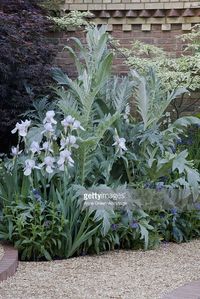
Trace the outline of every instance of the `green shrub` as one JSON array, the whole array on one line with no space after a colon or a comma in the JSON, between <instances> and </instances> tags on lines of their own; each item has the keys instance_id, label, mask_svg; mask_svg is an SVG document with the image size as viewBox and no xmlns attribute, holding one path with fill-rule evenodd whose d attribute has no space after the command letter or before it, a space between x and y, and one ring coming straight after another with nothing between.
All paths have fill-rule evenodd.
<instances>
[{"instance_id":1,"label":"green shrub","mask_svg":"<svg viewBox=\"0 0 200 299\"><path fill-rule=\"evenodd\" d=\"M132 68L136 69L141 76L146 76L151 68L153 69L160 80L163 89L170 92L180 87L186 88L191 93L195 91L198 92L200 89L200 75L199 71L200 55L200 48L199 44L200 29L200 25L195 25L193 28L191 33L180 35L182 36L177 37L185 43L185 52L179 57L173 57L175 56L153 45L143 43L139 41L134 41L129 49L116 47L116 50L123 54L126 63ZM196 99L190 101L189 94L183 93L179 99L174 99L171 103L173 110L173 118L179 118L183 113L187 113L189 108L196 103L198 103L198 94Z\"/></svg>"},{"instance_id":2,"label":"green shrub","mask_svg":"<svg viewBox=\"0 0 200 299\"><path fill-rule=\"evenodd\" d=\"M43 10L39 8L34 0L12 1L2 0L0 4L0 30L1 42L0 65L0 107L1 115L0 128L0 152L7 152L14 141L10 133L11 129L19 118L19 115L31 107L33 99L33 93L36 96L49 91L48 85L51 83L50 69L53 64L55 53L55 47L46 40L45 35L50 29L52 24L45 15Z\"/></svg>"},{"instance_id":3,"label":"green shrub","mask_svg":"<svg viewBox=\"0 0 200 299\"><path fill-rule=\"evenodd\" d=\"M45 190L38 185L38 189L32 189L31 183L27 178L23 178L22 187L20 191L16 189L16 182L18 185L21 181L17 181L11 176L4 178L4 186L0 189L2 190L1 197L3 200L3 213L0 224L0 239L11 241L15 247L19 250L21 260L38 260L45 259L49 260L56 257L63 258L67 258L77 254L80 252L82 244L86 242L98 229L99 224L90 221L91 216L91 212L82 208L82 204L78 200L70 188L65 193L65 197L61 196L58 190L55 191L53 185L49 186L48 196ZM10 190L10 182L13 190Z\"/></svg>"},{"instance_id":4,"label":"green shrub","mask_svg":"<svg viewBox=\"0 0 200 299\"><path fill-rule=\"evenodd\" d=\"M198 203L195 207L195 209L182 211L181 212L174 208L169 211L158 211L151 214L151 224L154 228L159 234L163 241L171 241L180 243L189 241L195 238L200 237L200 204Z\"/></svg>"},{"instance_id":5,"label":"green shrub","mask_svg":"<svg viewBox=\"0 0 200 299\"><path fill-rule=\"evenodd\" d=\"M194 126L188 128L185 135L182 136L177 145L180 150L187 149L188 151L188 157L189 159L194 161L194 164L196 168L200 171L200 157L199 153L200 139L200 130L198 125L194 127Z\"/></svg>"}]
</instances>

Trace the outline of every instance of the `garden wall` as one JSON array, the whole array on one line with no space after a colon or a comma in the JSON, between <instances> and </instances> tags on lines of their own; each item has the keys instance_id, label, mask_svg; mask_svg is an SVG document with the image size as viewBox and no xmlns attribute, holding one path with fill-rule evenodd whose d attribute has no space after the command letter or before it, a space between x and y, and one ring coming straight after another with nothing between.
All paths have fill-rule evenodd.
<instances>
[{"instance_id":1,"label":"garden wall","mask_svg":"<svg viewBox=\"0 0 200 299\"><path fill-rule=\"evenodd\" d=\"M82 0L66 0L64 5L62 7L62 13L65 14L72 10L91 11L94 15L92 21L98 24L106 24L109 32L120 41L121 45L128 47L130 46L130 42L136 39L162 47L168 51L173 52L176 56L181 54L185 46L180 41L176 39L176 36L190 31L192 26L200 22L200 2L195 1L157 0ZM68 57L66 53L59 52L57 59L58 63L66 68L71 72L72 71ZM126 67L122 63L122 56L115 60L115 68L122 73L127 71ZM72 35L81 35L81 33L71 33L67 33L62 35L59 40L61 50L63 45L66 44L66 39Z\"/></svg>"},{"instance_id":2,"label":"garden wall","mask_svg":"<svg viewBox=\"0 0 200 299\"><path fill-rule=\"evenodd\" d=\"M91 21L97 24L106 24L108 32L120 41L121 46L130 47L130 41L138 40L158 46L170 52L175 56L180 56L184 49L184 43L175 37L184 33L188 33L195 24L200 23L200 2L195 1L157 0L77 0L66 0L64 5L62 7L62 13L63 15L73 10L87 11L88 10L92 12L94 16ZM79 31L73 32L73 31L59 35L59 52L56 59L56 63L64 68L65 71L70 75L74 76L74 71L73 62L66 51L62 51L64 45L69 44L68 38L71 36L77 36L83 38L83 32ZM123 62L123 57L119 54L115 60L114 65L114 70L121 74L126 73L128 69ZM199 110L199 103L198 106L191 105L190 108L191 112ZM196 98L196 94L192 96Z\"/></svg>"}]
</instances>

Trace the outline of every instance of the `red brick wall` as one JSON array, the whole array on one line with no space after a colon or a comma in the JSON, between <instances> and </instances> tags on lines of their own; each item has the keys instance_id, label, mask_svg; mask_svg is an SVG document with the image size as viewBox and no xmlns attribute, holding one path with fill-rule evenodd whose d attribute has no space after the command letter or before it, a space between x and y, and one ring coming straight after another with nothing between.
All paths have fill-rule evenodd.
<instances>
[{"instance_id":1,"label":"red brick wall","mask_svg":"<svg viewBox=\"0 0 200 299\"><path fill-rule=\"evenodd\" d=\"M129 48L132 41L137 40L157 46L161 47L161 48L172 53L176 56L180 56L184 49L184 45L179 39L175 38L183 33L184 33L181 28L181 24L173 24L170 31L161 31L161 24L153 24L151 31L141 31L141 25L132 25L132 31L122 31L122 25L113 25L113 31L109 33L120 42L121 46ZM59 51L56 60L56 64L63 68L70 75L74 74L74 70L73 61L69 54L66 50L63 51L64 46L69 45L73 46L73 44L70 40L70 37L76 36L77 37L84 41L84 32L79 30L75 32L73 31L56 35L51 36L57 40L58 46ZM125 65L123 57L118 54L114 61L114 68L115 72L120 73L126 73L129 68Z\"/></svg>"},{"instance_id":2,"label":"red brick wall","mask_svg":"<svg viewBox=\"0 0 200 299\"><path fill-rule=\"evenodd\" d=\"M178 39L175 37L183 33L181 29L181 24L174 24L171 31L162 31L161 26L156 24L157 25L152 25L152 31L141 31L140 25L132 25L132 31L124 32L121 25L114 25L113 27L112 36L119 40L122 46L129 47L131 41L138 40L158 46L172 53L176 56L180 56L184 48L184 44ZM76 75L74 66L73 61L69 54L66 50L63 50L64 46L69 45L73 47L73 43L70 41L70 37L76 36L77 37L84 41L84 31L77 31L75 32L69 32L51 36L51 37L58 45L58 54L56 59L55 64L61 67L70 77L74 77ZM188 111L182 114L194 114L200 111L200 103L195 101L200 98L199 94L192 93L190 97L186 97L182 107ZM124 62L123 57L118 54L114 60L113 71L119 74L124 74L128 72L128 68Z\"/></svg>"}]
</instances>

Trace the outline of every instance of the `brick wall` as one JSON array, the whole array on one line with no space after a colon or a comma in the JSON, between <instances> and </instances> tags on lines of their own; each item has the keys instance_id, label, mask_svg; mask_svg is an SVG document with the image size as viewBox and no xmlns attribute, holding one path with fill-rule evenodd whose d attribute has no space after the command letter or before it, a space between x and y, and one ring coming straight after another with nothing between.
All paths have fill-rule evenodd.
<instances>
[{"instance_id":1,"label":"brick wall","mask_svg":"<svg viewBox=\"0 0 200 299\"><path fill-rule=\"evenodd\" d=\"M141 31L141 25L131 25L131 31L123 31L122 25L113 25L113 29L112 34L116 39L118 39L123 46L129 48L130 46L130 42L135 40L139 40L146 43L158 46L173 54L175 56L179 56L182 52L184 45L180 40L175 37L183 32L182 31L181 24L174 24L171 26L171 30L167 31L161 31L161 24L152 24L150 31ZM124 64L123 59L119 54L116 60L115 59L115 64L114 69L119 73L124 73L127 69Z\"/></svg>"},{"instance_id":2,"label":"brick wall","mask_svg":"<svg viewBox=\"0 0 200 299\"><path fill-rule=\"evenodd\" d=\"M134 40L139 40L143 42L158 46L164 49L169 52L171 52L173 56L180 56L184 49L184 45L181 40L176 38L178 36L187 31L182 31L182 24L173 24L170 26L170 30L162 30L162 24L152 24L150 31L141 30L141 24L135 24L131 25L131 30L123 31L123 25L119 24L120 25L112 24L112 31L109 33L118 40L123 47L129 48L131 44ZM84 41L84 32L80 31L71 31L64 33L57 35L59 36L54 36L59 45L59 49L58 54L56 60L56 64L62 67L70 76L74 76L74 70L73 61L70 57L67 51L63 51L64 45L69 45L73 46L70 41L70 37L76 36L77 37ZM127 73L128 69L124 62L124 58L119 54L118 54L114 62L113 70L118 73Z\"/></svg>"},{"instance_id":3,"label":"brick wall","mask_svg":"<svg viewBox=\"0 0 200 299\"><path fill-rule=\"evenodd\" d=\"M175 56L180 56L185 46L176 36L189 32L194 24L200 23L200 1L156 0L75 0L66 0L62 8L62 14L68 13L71 10L90 11L94 14L92 21L98 25L105 24L110 34L119 40L121 45L126 47L130 47L130 41L138 40L158 46L170 52ZM56 63L62 67L67 72L70 77L75 75L73 62L69 56L68 52L62 51L63 47L71 42L67 39L72 36L76 36L80 38L84 41L84 33L81 31L72 31L63 33L56 37L59 45L59 52L56 59ZM128 68L125 64L122 56L118 55L115 59L113 68L114 72L123 74L127 72ZM193 113L199 111L200 107L199 103L191 104L187 113ZM193 94L191 97L191 101L195 102L199 95ZM186 99L186 105L188 105L188 99Z\"/></svg>"},{"instance_id":4,"label":"brick wall","mask_svg":"<svg viewBox=\"0 0 200 299\"><path fill-rule=\"evenodd\" d=\"M76 10L85 11L89 10L93 13L93 17L92 21L99 25L106 24L109 32L120 41L121 45L128 47L130 46L130 42L136 39L159 46L173 53L177 56L181 54L183 50L183 44L176 37L176 36L190 31L192 26L200 22L200 1L196 1L192 0L188 1L168 0L112 0L66 0L61 9L63 14L67 13L71 10ZM59 53L57 57L57 63L66 69L70 75L73 73L73 69L72 62L67 53L62 51L63 46L67 44L67 38L74 35L83 38L83 33L79 32L68 32L59 36ZM116 60L114 69L122 74L127 71L127 67L124 65L122 57L118 56Z\"/></svg>"}]
</instances>

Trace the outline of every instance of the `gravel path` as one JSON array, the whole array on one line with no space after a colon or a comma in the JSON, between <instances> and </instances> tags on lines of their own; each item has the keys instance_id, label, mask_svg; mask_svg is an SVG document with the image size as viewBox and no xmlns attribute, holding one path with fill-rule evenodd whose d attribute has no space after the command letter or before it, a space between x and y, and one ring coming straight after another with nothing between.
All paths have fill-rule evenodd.
<instances>
[{"instance_id":1,"label":"gravel path","mask_svg":"<svg viewBox=\"0 0 200 299\"><path fill-rule=\"evenodd\" d=\"M4 254L4 250L2 245L0 243L0 260L1 260Z\"/></svg>"},{"instance_id":2,"label":"gravel path","mask_svg":"<svg viewBox=\"0 0 200 299\"><path fill-rule=\"evenodd\" d=\"M117 251L108 253L98 256L88 256L60 261L33 263L21 262L17 272L14 277L10 278L6 281L0 283L0 298L5 299L9 298L16 299L98 299L128 299L132 298L137 299L154 299L161 298L161 295L179 286L196 279L200 279L200 239L192 242L180 245L176 244L166 244L156 250L146 251Z\"/></svg>"}]
</instances>

